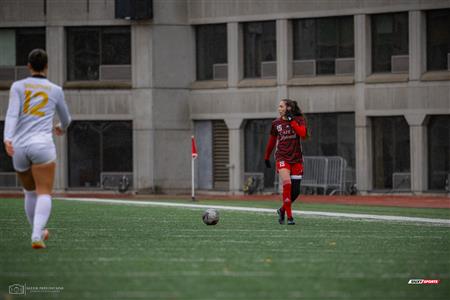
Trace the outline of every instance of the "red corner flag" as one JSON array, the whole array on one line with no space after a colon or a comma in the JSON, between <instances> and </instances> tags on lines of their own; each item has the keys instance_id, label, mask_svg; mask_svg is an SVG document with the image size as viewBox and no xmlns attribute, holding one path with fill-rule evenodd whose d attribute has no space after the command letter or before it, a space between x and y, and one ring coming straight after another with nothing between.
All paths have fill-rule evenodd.
<instances>
[{"instance_id":1,"label":"red corner flag","mask_svg":"<svg viewBox=\"0 0 450 300\"><path fill-rule=\"evenodd\" d=\"M192 158L195 159L198 157L197 149L194 136L191 137L191 141L192 147L191 145Z\"/></svg>"}]
</instances>

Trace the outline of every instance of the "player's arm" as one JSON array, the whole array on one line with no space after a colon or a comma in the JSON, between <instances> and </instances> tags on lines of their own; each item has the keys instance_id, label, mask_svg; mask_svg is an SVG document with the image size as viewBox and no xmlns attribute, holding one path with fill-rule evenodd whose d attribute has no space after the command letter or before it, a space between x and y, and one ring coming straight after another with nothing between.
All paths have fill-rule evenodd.
<instances>
[{"instance_id":1,"label":"player's arm","mask_svg":"<svg viewBox=\"0 0 450 300\"><path fill-rule=\"evenodd\" d=\"M15 133L18 120L20 112L20 99L19 92L17 86L13 84L10 90L9 102L5 120L4 137L3 142L4 140L5 149L8 155L11 156L14 154L14 151L12 143L13 137Z\"/></svg>"},{"instance_id":2,"label":"player's arm","mask_svg":"<svg viewBox=\"0 0 450 300\"><path fill-rule=\"evenodd\" d=\"M307 136L307 129L304 123L303 119L296 119L295 117L291 117L289 121L292 128L295 132L301 139L305 139Z\"/></svg>"},{"instance_id":3,"label":"player's arm","mask_svg":"<svg viewBox=\"0 0 450 300\"><path fill-rule=\"evenodd\" d=\"M270 157L273 150L276 144L277 138L277 132L275 129L273 123L272 125L271 132L269 136L269 139L267 144L265 153L264 158L267 169L271 167L270 162Z\"/></svg>"},{"instance_id":4,"label":"player's arm","mask_svg":"<svg viewBox=\"0 0 450 300\"><path fill-rule=\"evenodd\" d=\"M55 126L55 133L60 136L64 134L69 126L71 122L71 117L66 103L64 98L64 94L61 88L61 92L60 95L57 100L56 104L56 108L60 121L60 123Z\"/></svg>"}]
</instances>

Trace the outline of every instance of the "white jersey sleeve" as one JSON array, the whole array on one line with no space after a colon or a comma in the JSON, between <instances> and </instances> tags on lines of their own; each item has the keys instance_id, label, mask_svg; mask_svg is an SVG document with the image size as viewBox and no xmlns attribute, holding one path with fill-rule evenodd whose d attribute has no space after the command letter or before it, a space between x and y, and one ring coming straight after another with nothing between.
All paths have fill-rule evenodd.
<instances>
[{"instance_id":1,"label":"white jersey sleeve","mask_svg":"<svg viewBox=\"0 0 450 300\"><path fill-rule=\"evenodd\" d=\"M62 88L60 91L60 95L57 99L56 105L56 109L60 120L61 122L61 126L64 131L68 128L71 122L71 117L66 103L65 100L63 90L62 92Z\"/></svg>"},{"instance_id":2,"label":"white jersey sleeve","mask_svg":"<svg viewBox=\"0 0 450 300\"><path fill-rule=\"evenodd\" d=\"M9 101L8 107L5 120L4 137L4 141L12 141L16 130L16 126L18 122L20 111L20 99L19 92L17 88L17 84L13 84L10 90Z\"/></svg>"}]
</instances>

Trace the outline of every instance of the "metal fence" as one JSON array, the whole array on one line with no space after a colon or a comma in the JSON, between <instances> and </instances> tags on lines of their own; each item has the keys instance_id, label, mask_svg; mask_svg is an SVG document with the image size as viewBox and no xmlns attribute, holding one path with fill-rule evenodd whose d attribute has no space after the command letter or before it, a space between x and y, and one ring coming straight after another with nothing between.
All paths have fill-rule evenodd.
<instances>
[{"instance_id":1,"label":"metal fence","mask_svg":"<svg viewBox=\"0 0 450 300\"><path fill-rule=\"evenodd\" d=\"M343 157L335 156L331 156L327 157L323 156L305 156L303 159L304 173L301 185L306 188L313 189L316 194L320 189L323 194L345 193L346 189L346 171L347 165L346 161Z\"/></svg>"}]
</instances>

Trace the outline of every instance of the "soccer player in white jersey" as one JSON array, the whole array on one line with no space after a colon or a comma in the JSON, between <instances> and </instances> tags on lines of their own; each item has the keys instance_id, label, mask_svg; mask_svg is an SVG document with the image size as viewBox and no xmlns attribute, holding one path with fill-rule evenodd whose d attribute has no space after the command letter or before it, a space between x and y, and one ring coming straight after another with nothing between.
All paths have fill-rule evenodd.
<instances>
[{"instance_id":1,"label":"soccer player in white jersey","mask_svg":"<svg viewBox=\"0 0 450 300\"><path fill-rule=\"evenodd\" d=\"M25 211L32 228L32 249L46 248L44 241L48 239L49 234L46 225L51 212L51 200L56 162L56 152L52 134L53 130L57 136L63 135L70 123L71 119L64 97L62 88L46 79L48 58L46 52L41 49L33 49L28 56L28 67L31 73L31 77L14 82L10 90L9 104L5 120L4 143L7 154L13 158L13 165L24 188L25 200ZM54 127L53 122L55 111L59 114L60 123Z\"/></svg>"}]
</instances>

